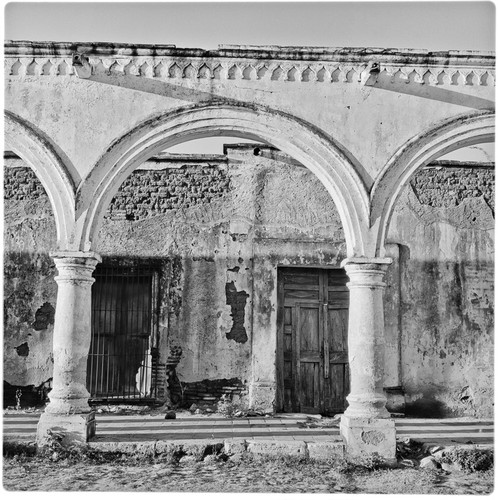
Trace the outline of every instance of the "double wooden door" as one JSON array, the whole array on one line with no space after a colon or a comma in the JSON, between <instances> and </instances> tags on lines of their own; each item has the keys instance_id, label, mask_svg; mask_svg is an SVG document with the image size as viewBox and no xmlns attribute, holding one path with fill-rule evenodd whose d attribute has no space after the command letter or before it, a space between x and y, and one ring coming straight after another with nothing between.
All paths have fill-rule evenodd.
<instances>
[{"instance_id":1,"label":"double wooden door","mask_svg":"<svg viewBox=\"0 0 498 500\"><path fill-rule=\"evenodd\" d=\"M278 274L278 321L277 344L277 378L278 382L277 405L279 411L290 412L318 413L329 415L343 412L347 406L346 397L349 392L349 371L347 347L347 337L349 293L346 283L348 279L344 269L325 269L281 268Z\"/></svg>"}]
</instances>

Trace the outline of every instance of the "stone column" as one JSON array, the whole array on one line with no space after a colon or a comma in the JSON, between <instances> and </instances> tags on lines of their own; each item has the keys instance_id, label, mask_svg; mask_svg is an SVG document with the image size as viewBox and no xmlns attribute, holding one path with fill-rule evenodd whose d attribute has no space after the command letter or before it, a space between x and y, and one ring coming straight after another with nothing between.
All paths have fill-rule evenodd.
<instances>
[{"instance_id":1,"label":"stone column","mask_svg":"<svg viewBox=\"0 0 498 500\"><path fill-rule=\"evenodd\" d=\"M89 393L86 388L87 361L91 339L91 286L94 281L92 274L100 258L95 252L64 251L51 253L59 273L55 278L58 288L53 338L53 356L54 360L53 377L53 388L49 395L50 402L41 416L37 430L37 443L43 445L46 441L49 430L64 434L64 444L77 443L84 443L95 434L95 419L88 403Z\"/></svg>"},{"instance_id":2,"label":"stone column","mask_svg":"<svg viewBox=\"0 0 498 500\"><path fill-rule=\"evenodd\" d=\"M386 398L383 392L384 354L384 333L383 290L385 286L383 280L387 267L392 261L388 258L352 258L342 261L350 280L347 285L350 291L348 343L351 389L347 398L349 405L341 419L341 434L344 440L347 454L352 457L376 454L387 459L395 459L395 434L394 421L389 419L389 413L385 407Z\"/></svg>"}]
</instances>

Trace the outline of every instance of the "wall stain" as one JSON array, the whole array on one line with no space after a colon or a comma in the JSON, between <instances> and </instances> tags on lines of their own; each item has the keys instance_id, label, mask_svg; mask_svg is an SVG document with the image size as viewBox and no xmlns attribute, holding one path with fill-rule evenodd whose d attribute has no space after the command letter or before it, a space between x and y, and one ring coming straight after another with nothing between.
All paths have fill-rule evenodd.
<instances>
[{"instance_id":1,"label":"wall stain","mask_svg":"<svg viewBox=\"0 0 498 500\"><path fill-rule=\"evenodd\" d=\"M233 323L230 331L226 333L227 339L234 340L239 343L243 343L247 342L248 338L246 330L244 326L245 312L245 307L249 294L244 291L237 291L237 290L233 281L225 284L226 304L231 307L231 314Z\"/></svg>"},{"instance_id":2,"label":"wall stain","mask_svg":"<svg viewBox=\"0 0 498 500\"><path fill-rule=\"evenodd\" d=\"M24 343L16 347L15 348L18 355L22 357L27 357L29 354L29 347L26 341Z\"/></svg>"},{"instance_id":3,"label":"wall stain","mask_svg":"<svg viewBox=\"0 0 498 500\"><path fill-rule=\"evenodd\" d=\"M45 302L35 313L35 321L32 325L33 329L37 331L44 330L51 324L54 324L55 313L55 309L49 302Z\"/></svg>"}]
</instances>

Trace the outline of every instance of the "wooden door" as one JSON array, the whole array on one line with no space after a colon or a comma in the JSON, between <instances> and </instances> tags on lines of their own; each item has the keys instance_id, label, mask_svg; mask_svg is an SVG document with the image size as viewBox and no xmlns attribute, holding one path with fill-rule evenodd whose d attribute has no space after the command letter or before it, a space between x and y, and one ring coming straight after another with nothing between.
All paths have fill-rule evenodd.
<instances>
[{"instance_id":1,"label":"wooden door","mask_svg":"<svg viewBox=\"0 0 498 500\"><path fill-rule=\"evenodd\" d=\"M349 392L349 371L347 351L347 330L349 295L346 285L347 277L343 269L313 269L290 268L279 270L278 281L278 315L277 376L278 382L277 405L279 411L331 414L343 412L346 406L346 397Z\"/></svg>"}]
</instances>

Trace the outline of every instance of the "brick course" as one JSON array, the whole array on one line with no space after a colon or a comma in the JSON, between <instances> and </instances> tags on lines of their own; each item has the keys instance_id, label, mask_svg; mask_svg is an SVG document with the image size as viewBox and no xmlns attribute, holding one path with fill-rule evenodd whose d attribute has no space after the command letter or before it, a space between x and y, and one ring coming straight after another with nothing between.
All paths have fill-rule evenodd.
<instances>
[{"instance_id":1,"label":"brick course","mask_svg":"<svg viewBox=\"0 0 498 500\"><path fill-rule=\"evenodd\" d=\"M190 207L196 205L207 203L220 198L231 190L227 171L216 166L185 166L179 169L169 168L160 171L148 170L142 170L133 172L122 185L116 195L112 200L106 216L115 220L123 219L132 220L138 220L164 213L170 210Z\"/></svg>"},{"instance_id":2,"label":"brick course","mask_svg":"<svg viewBox=\"0 0 498 500\"><path fill-rule=\"evenodd\" d=\"M45 190L33 171L27 167L21 167L19 168L8 168L4 169L4 196L5 200L21 201L22 200L31 200L41 198L47 196Z\"/></svg>"},{"instance_id":3,"label":"brick course","mask_svg":"<svg viewBox=\"0 0 498 500\"><path fill-rule=\"evenodd\" d=\"M215 165L190 165L179 168L167 168L160 170L137 170L126 179L113 199L107 211L106 217L115 220L139 220L177 209L183 209L220 199L231 191L230 179L225 168ZM422 169L415 174L410 182L420 202L436 208L458 206L463 200L482 196L494 213L494 168L446 167L429 167ZM46 195L43 187L32 170L28 166L4 169L4 200L21 200L41 198Z\"/></svg>"},{"instance_id":4,"label":"brick course","mask_svg":"<svg viewBox=\"0 0 498 500\"><path fill-rule=\"evenodd\" d=\"M486 202L494 212L494 169L490 168L470 168L460 167L456 168L448 167L430 167L420 170L416 174L410 182L420 203L437 208L458 206L464 200L470 198L483 197Z\"/></svg>"}]
</instances>

